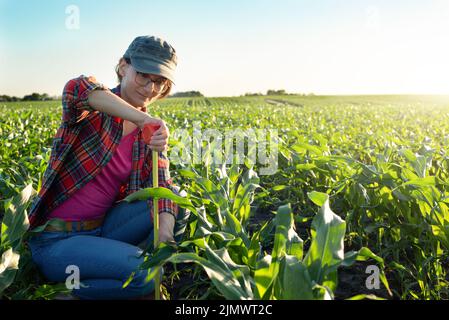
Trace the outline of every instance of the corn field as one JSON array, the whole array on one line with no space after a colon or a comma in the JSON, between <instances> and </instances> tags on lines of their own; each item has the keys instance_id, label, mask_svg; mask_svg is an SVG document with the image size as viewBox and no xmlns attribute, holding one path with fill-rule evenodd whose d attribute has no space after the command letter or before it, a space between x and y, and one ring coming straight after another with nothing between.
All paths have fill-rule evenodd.
<instances>
[{"instance_id":1,"label":"corn field","mask_svg":"<svg viewBox=\"0 0 449 320\"><path fill-rule=\"evenodd\" d=\"M144 189L129 196L126 201L156 197L171 198L190 213L182 242L146 248L147 260L139 268L153 270L157 266L164 267L163 289L170 299L246 299L269 300L300 299L448 299L449 235L449 159L446 146L449 142L449 98L434 96L306 96L287 95L219 98L169 98L148 107L149 113L166 121L171 133L168 154L172 160L170 170L174 183L180 187L184 196L180 197L163 188ZM53 299L58 293L67 291L64 284L47 282L33 264L24 242L29 236L27 215L49 160L53 137L60 123L62 110L60 101L0 103L0 206L1 228L0 251L0 298L5 299ZM224 133L231 130L244 138L252 130L276 130L276 171L262 175L263 163L236 158L228 163L213 161L214 157L228 156L217 139L193 139L199 130ZM175 150L182 150L177 156L190 161L175 161ZM255 145L260 146L265 140L256 135ZM377 270L378 282L370 282L375 274L369 270ZM252 146L249 142L245 152L250 154Z\"/></svg>"}]
</instances>

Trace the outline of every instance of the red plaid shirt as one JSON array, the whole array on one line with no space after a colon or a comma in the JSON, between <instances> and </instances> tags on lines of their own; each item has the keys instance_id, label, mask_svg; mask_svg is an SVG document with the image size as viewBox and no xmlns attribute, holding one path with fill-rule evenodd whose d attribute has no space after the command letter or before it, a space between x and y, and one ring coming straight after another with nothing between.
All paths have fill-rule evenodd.
<instances>
[{"instance_id":1,"label":"red plaid shirt","mask_svg":"<svg viewBox=\"0 0 449 320\"><path fill-rule=\"evenodd\" d=\"M53 140L50 160L43 177L41 189L32 204L29 215L30 229L45 223L47 214L67 199L76 191L85 185L98 174L111 158L122 137L123 125L124 120L93 109L88 103L88 94L94 90L109 90L100 84L92 77L81 76L71 80L65 85L62 98L63 111L61 124ZM143 188L152 187L152 152L148 145L144 143L141 130L140 129L133 146L132 170L128 181L120 186L120 192L114 203L130 194ZM176 192L172 187L169 170L169 162L166 156L161 152L158 159L159 173L159 186L168 188ZM167 212L177 216L179 208L175 203L167 199L159 199L159 213ZM111 91L120 97L120 85ZM152 209L151 198L149 204Z\"/></svg>"}]
</instances>

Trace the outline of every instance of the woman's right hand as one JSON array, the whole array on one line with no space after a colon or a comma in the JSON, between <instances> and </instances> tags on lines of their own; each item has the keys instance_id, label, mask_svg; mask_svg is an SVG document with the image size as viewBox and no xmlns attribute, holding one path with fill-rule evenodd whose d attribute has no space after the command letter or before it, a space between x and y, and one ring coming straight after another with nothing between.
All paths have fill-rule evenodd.
<instances>
[{"instance_id":1,"label":"woman's right hand","mask_svg":"<svg viewBox=\"0 0 449 320\"><path fill-rule=\"evenodd\" d=\"M166 151L168 147L169 130L164 121L160 119L150 117L148 114L147 116L137 123L135 123L142 131L145 125L149 125L159 127L154 133L151 138L149 145L152 150L160 152L162 151Z\"/></svg>"}]
</instances>

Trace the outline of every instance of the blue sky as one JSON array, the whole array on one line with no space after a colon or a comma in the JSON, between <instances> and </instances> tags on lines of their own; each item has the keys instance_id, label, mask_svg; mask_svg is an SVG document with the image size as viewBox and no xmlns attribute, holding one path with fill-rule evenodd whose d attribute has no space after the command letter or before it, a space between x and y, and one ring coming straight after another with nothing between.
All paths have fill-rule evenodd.
<instances>
[{"instance_id":1,"label":"blue sky","mask_svg":"<svg viewBox=\"0 0 449 320\"><path fill-rule=\"evenodd\" d=\"M449 61L449 0L398 0L392 1L370 0L307 0L240 0L214 1L192 0L152 1L130 0L126 1L0 0L0 93L21 96L33 92L44 92L59 96L66 81L81 74L92 75L109 87L116 86L114 66L135 36L148 34L162 37L174 46L178 54L178 64L175 91L198 90L209 96L239 95L248 92L264 92L268 89L285 89L290 92L328 94L449 93ZM73 28L74 11L65 12L72 4L79 12L79 28Z\"/></svg>"}]
</instances>

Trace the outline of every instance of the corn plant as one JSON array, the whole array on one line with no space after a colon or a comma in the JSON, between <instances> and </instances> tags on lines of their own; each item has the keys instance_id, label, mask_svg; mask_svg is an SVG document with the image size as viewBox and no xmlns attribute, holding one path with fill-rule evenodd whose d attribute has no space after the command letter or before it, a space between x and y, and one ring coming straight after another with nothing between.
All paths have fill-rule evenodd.
<instances>
[{"instance_id":1,"label":"corn plant","mask_svg":"<svg viewBox=\"0 0 449 320\"><path fill-rule=\"evenodd\" d=\"M349 266L356 260L375 259L383 268L383 259L375 255L368 248L361 248L358 252L352 251L345 254L343 242L346 228L345 222L331 211L327 195L315 192L310 194L311 200L322 206L312 223L313 230L310 248L304 257L303 250L303 242L294 229L294 219L289 204L278 208L275 220L276 228L274 246L270 254L261 251L259 243L260 231L253 233L248 248L239 236L241 230L236 234L212 232L197 238L185 241L178 246L183 249L195 247L197 252L185 252L177 253L175 247L168 245L161 246L151 258L147 257L141 268L148 269L161 266L165 263L194 263L202 267L217 290L227 299L334 299L333 291L337 288L337 268L342 265ZM150 195L159 194L178 202L182 206L191 210L199 217L200 215L187 199L180 198L166 189L156 188L143 190L129 197L127 201L141 200ZM236 243L238 248L239 263L232 259L233 253L236 249ZM389 291L389 286L383 272L380 278ZM209 227L205 216L196 221ZM150 272L148 280L155 276L154 272ZM220 241L215 241L213 236L219 236Z\"/></svg>"},{"instance_id":2,"label":"corn plant","mask_svg":"<svg viewBox=\"0 0 449 320\"><path fill-rule=\"evenodd\" d=\"M43 231L46 226L51 223L56 224L61 221L52 221L31 231L28 230L29 225L27 213L27 209L36 193L31 184L22 190L20 194L10 199L5 204L5 215L1 224L0 251L1 256L0 271L0 297L8 299L50 299L59 293L68 293L69 291L64 284L47 284L40 275L36 267L32 261L30 252L24 241L31 236Z\"/></svg>"}]
</instances>

